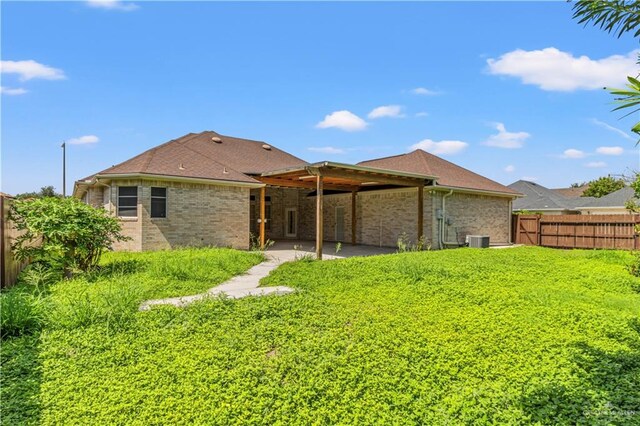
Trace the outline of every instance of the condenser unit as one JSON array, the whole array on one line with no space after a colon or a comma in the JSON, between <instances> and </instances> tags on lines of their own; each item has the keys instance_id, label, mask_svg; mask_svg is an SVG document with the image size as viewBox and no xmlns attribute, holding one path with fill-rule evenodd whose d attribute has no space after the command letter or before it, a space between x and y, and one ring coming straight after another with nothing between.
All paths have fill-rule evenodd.
<instances>
[{"instance_id":1,"label":"condenser unit","mask_svg":"<svg viewBox=\"0 0 640 426\"><path fill-rule=\"evenodd\" d=\"M478 248L489 248L490 236L475 235L467 235L466 238L469 247Z\"/></svg>"}]
</instances>

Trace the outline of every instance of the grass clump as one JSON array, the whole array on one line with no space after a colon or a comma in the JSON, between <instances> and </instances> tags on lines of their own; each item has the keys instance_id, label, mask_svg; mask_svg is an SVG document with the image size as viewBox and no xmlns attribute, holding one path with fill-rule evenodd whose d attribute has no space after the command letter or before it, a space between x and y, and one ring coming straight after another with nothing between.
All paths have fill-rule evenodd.
<instances>
[{"instance_id":1,"label":"grass clump","mask_svg":"<svg viewBox=\"0 0 640 426\"><path fill-rule=\"evenodd\" d=\"M564 251L525 247L508 250L465 249L434 252L419 252L321 262L290 262L275 270L263 284L292 286L302 290L286 296L206 300L184 309L165 306L146 312L134 312L119 326L108 326L110 319L100 314L74 324L47 323L39 336L12 339L3 348L3 367L23 365L2 381L15 395L3 390L3 414L11 423L70 424L533 424L633 424L636 419L630 415L640 404L640 294L633 289L639 280L626 272L630 253L607 251ZM126 261L126 273L94 277L83 284L89 301L101 312L118 312L119 302L104 303L112 288L131 288L131 300L165 293L161 287L154 289L147 279L176 289L188 285L169 282L182 274L178 262L166 267L154 263L173 260L174 252L114 256L109 262ZM186 278L193 291L207 275L233 266L221 260L203 260L184 252L182 262L202 267ZM61 285L51 290L50 303L63 303L80 289Z\"/></svg>"}]
</instances>

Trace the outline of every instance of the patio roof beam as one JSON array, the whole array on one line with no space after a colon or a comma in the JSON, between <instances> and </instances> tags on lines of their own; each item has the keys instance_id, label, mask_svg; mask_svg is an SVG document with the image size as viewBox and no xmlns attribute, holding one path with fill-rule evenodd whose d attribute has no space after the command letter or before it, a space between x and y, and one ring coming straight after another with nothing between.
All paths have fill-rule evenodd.
<instances>
[{"instance_id":1,"label":"patio roof beam","mask_svg":"<svg viewBox=\"0 0 640 426\"><path fill-rule=\"evenodd\" d=\"M257 177L256 179L260 180L263 183L273 186L289 187L298 188L316 189L316 183L311 181L304 181L292 179L286 179L266 177ZM325 189L333 190L337 190L341 191L350 192L359 188L355 185L333 184L327 183L323 185Z\"/></svg>"},{"instance_id":2,"label":"patio roof beam","mask_svg":"<svg viewBox=\"0 0 640 426\"><path fill-rule=\"evenodd\" d=\"M373 173L354 171L345 171L336 169L320 168L317 172L325 178L330 178L343 179L359 183L370 182L375 182L382 185L392 185L412 187L416 187L424 184L425 180L421 179L406 178L398 176L393 176Z\"/></svg>"}]
</instances>

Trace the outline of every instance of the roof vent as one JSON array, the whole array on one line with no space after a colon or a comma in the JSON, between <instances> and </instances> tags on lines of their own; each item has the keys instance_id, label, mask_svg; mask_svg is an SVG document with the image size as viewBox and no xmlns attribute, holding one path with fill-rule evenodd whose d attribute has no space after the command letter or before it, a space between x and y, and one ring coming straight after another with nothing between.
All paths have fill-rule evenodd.
<instances>
[{"instance_id":1,"label":"roof vent","mask_svg":"<svg viewBox=\"0 0 640 426\"><path fill-rule=\"evenodd\" d=\"M229 173L226 167L223 168L223 173L226 174L228 174Z\"/></svg>"},{"instance_id":2,"label":"roof vent","mask_svg":"<svg viewBox=\"0 0 640 426\"><path fill-rule=\"evenodd\" d=\"M268 151L270 151L271 150L271 146L267 144L264 144L263 143L262 148Z\"/></svg>"},{"instance_id":3,"label":"roof vent","mask_svg":"<svg viewBox=\"0 0 640 426\"><path fill-rule=\"evenodd\" d=\"M185 168L183 164L184 163L180 163L179 168L181 170L185 170Z\"/></svg>"},{"instance_id":4,"label":"roof vent","mask_svg":"<svg viewBox=\"0 0 640 426\"><path fill-rule=\"evenodd\" d=\"M222 139L219 137L215 136L211 138L212 141L219 144L222 143Z\"/></svg>"}]
</instances>

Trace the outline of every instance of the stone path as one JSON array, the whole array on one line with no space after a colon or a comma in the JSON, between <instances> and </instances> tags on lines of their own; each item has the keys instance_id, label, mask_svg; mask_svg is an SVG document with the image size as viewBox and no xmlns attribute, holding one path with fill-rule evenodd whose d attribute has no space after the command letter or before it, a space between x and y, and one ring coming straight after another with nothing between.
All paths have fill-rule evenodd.
<instances>
[{"instance_id":1,"label":"stone path","mask_svg":"<svg viewBox=\"0 0 640 426\"><path fill-rule=\"evenodd\" d=\"M296 260L304 256L310 256L315 257L314 243L309 241L282 241L275 243L265 254L268 260L251 268L245 274L234 277L218 286L211 289L204 293L195 295L145 301L140 305L139 310L146 311L157 305L171 305L182 307L205 298L221 295L232 298L240 298L248 296L281 295L293 292L293 288L283 286L271 287L259 287L260 280L284 262ZM325 242L324 260L337 259L355 256L363 256L392 253L396 249L343 244L339 253L331 253L331 247L335 247L335 243Z\"/></svg>"},{"instance_id":2,"label":"stone path","mask_svg":"<svg viewBox=\"0 0 640 426\"><path fill-rule=\"evenodd\" d=\"M283 260L269 256L267 261L261 263L251 268L244 274L236 276L216 287L210 289L207 292L195 295L162 299L150 300L143 302L139 308L140 311L150 310L153 306L162 305L173 305L177 307L183 307L189 304L209 297L213 297L221 295L231 298L242 298L248 296L260 296L272 294L277 295L287 294L293 292L293 288L282 286L259 288L260 280L281 264Z\"/></svg>"}]
</instances>

